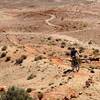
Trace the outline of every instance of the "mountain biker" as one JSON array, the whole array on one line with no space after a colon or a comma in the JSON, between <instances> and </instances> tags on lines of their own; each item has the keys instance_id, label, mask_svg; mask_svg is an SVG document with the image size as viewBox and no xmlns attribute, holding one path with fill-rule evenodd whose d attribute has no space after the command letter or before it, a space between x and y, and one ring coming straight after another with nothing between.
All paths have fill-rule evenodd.
<instances>
[{"instance_id":1,"label":"mountain biker","mask_svg":"<svg viewBox=\"0 0 100 100\"><path fill-rule=\"evenodd\" d=\"M78 51L74 48L72 48L71 51L71 58L75 57L75 59L78 55L79 57Z\"/></svg>"},{"instance_id":2,"label":"mountain biker","mask_svg":"<svg viewBox=\"0 0 100 100\"><path fill-rule=\"evenodd\" d=\"M72 61L71 62L72 69L74 72L75 67L78 72L79 70L79 55L78 51L74 48L72 48L71 51L71 57Z\"/></svg>"}]
</instances>

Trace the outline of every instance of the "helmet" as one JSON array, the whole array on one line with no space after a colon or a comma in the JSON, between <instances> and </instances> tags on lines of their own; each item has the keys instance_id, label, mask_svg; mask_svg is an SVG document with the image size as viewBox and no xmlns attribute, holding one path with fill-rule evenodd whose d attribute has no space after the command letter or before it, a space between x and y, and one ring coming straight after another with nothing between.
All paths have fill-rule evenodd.
<instances>
[{"instance_id":1,"label":"helmet","mask_svg":"<svg viewBox=\"0 0 100 100\"><path fill-rule=\"evenodd\" d=\"M74 46L72 49L73 50L75 50Z\"/></svg>"}]
</instances>

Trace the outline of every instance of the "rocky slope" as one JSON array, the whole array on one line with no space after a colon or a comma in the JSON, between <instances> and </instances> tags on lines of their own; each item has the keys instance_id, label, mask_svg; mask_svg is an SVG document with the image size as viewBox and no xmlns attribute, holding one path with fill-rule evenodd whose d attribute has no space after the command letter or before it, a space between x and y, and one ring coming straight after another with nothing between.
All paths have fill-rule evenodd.
<instances>
[{"instance_id":1,"label":"rocky slope","mask_svg":"<svg viewBox=\"0 0 100 100\"><path fill-rule=\"evenodd\" d=\"M30 90L32 90L30 94L33 98L33 100L38 100L38 95L43 95L42 100L100 100L100 34L100 3L90 3L90 2L71 4L66 0L66 5L60 6L57 4L61 4L65 3L65 0L62 1L54 0L43 1L46 6L36 6L35 2L42 5L41 1L33 0L27 0L29 1L24 0L23 4L23 0L12 2L12 0L3 0L5 1L0 1L0 5L2 9L0 9L0 91L8 89L9 86L16 86L24 88ZM78 51L80 55L80 68L79 72L73 72L71 66L70 50L74 46ZM2 8L4 3L6 8ZM51 2L52 3L57 6L52 6ZM52 7L49 8L48 5ZM72 1L74 0L69 0Z\"/></svg>"},{"instance_id":2,"label":"rocky slope","mask_svg":"<svg viewBox=\"0 0 100 100\"><path fill-rule=\"evenodd\" d=\"M40 36L36 35L11 35L7 35L2 38L4 38L2 42L3 44L4 45L0 47L0 85L2 86L6 86L6 88L13 85L20 87L26 88L31 88L32 90L31 95L37 100L37 92L41 91L42 93L43 91L43 100L48 100L46 99L53 100L66 100L66 97L68 100L70 99L81 100L81 99L85 100L89 99L91 100L91 98L94 99L99 100L100 84L100 54L99 49L90 49L79 44L67 38L65 39L46 35L42 36L40 33ZM72 72L71 69L70 48L75 46L80 53L80 58L82 59L81 63L80 70L79 72ZM85 99L82 98L84 97Z\"/></svg>"}]
</instances>

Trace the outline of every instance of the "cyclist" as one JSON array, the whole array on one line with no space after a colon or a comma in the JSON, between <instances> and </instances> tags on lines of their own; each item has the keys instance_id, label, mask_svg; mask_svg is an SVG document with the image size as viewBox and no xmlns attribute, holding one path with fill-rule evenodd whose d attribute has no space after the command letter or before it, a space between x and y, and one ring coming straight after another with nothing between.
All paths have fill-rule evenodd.
<instances>
[{"instance_id":1,"label":"cyclist","mask_svg":"<svg viewBox=\"0 0 100 100\"><path fill-rule=\"evenodd\" d=\"M71 65L73 72L75 68L77 72L78 70L79 72L79 66L80 68L79 61L79 55L78 51L74 48L72 48L71 51L71 60L72 58Z\"/></svg>"}]
</instances>

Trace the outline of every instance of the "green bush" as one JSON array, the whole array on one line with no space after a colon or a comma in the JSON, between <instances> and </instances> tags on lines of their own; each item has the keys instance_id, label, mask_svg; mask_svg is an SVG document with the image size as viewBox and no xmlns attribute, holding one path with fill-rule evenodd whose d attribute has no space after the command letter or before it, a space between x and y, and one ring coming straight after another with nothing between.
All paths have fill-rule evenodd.
<instances>
[{"instance_id":1,"label":"green bush","mask_svg":"<svg viewBox=\"0 0 100 100\"><path fill-rule=\"evenodd\" d=\"M12 87L9 88L8 91L5 92L0 95L0 100L32 100L32 99L27 92L23 89L12 86Z\"/></svg>"}]
</instances>

